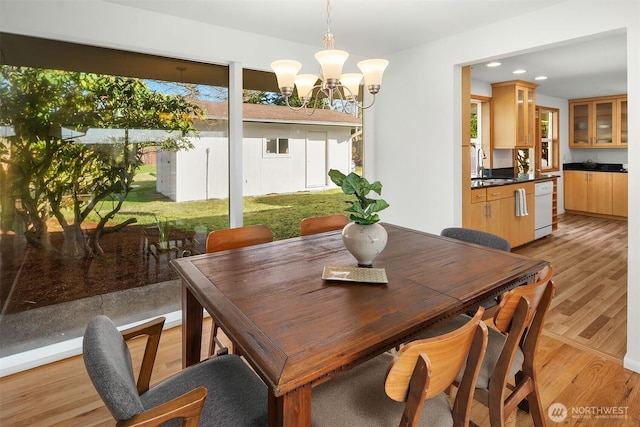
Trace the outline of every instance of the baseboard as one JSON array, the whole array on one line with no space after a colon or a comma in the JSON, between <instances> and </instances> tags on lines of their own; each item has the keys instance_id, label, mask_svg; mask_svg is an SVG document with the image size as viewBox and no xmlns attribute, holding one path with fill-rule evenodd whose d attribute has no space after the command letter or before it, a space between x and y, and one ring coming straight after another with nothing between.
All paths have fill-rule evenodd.
<instances>
[{"instance_id":1,"label":"baseboard","mask_svg":"<svg viewBox=\"0 0 640 427\"><path fill-rule=\"evenodd\" d=\"M82 352L82 337L72 339L4 357L0 359L0 378L41 366L81 354ZM166 319L163 329L167 329L182 325L182 312L180 310L163 315ZM125 329L145 322L151 319L145 319L121 326L119 329Z\"/></svg>"},{"instance_id":2,"label":"baseboard","mask_svg":"<svg viewBox=\"0 0 640 427\"><path fill-rule=\"evenodd\" d=\"M635 359L631 359L627 353L624 358L623 367L626 369L633 371L637 373L640 373L640 360Z\"/></svg>"}]
</instances>

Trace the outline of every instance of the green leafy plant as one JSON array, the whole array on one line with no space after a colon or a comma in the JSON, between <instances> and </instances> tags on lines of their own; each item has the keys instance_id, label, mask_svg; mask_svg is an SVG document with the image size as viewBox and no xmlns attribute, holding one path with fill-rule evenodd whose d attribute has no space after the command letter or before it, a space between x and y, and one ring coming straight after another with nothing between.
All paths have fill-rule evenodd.
<instances>
[{"instance_id":1,"label":"green leafy plant","mask_svg":"<svg viewBox=\"0 0 640 427\"><path fill-rule=\"evenodd\" d=\"M156 216L156 221L159 231L159 239L162 246L167 246L169 240L171 228L173 227L173 223L166 219L163 221L159 220Z\"/></svg>"},{"instance_id":2,"label":"green leafy plant","mask_svg":"<svg viewBox=\"0 0 640 427\"><path fill-rule=\"evenodd\" d=\"M372 191L381 196L382 185L378 180L373 183L369 183L367 179L353 172L347 175L335 169L331 169L328 174L332 181L337 185L342 188L343 193L347 195L355 195L356 201L349 200L345 202L351 205L345 211L350 212L350 220L363 225L377 223L380 219L378 213L390 206L384 199L372 199L366 196Z\"/></svg>"}]
</instances>

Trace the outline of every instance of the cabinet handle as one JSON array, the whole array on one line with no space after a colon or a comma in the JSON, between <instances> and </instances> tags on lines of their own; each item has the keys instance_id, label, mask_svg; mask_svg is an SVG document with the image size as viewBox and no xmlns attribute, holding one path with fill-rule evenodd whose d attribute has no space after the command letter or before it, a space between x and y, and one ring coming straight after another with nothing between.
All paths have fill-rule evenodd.
<instances>
[{"instance_id":1,"label":"cabinet handle","mask_svg":"<svg viewBox=\"0 0 640 427\"><path fill-rule=\"evenodd\" d=\"M501 194L501 192L496 192L492 193L492 196L497 196Z\"/></svg>"}]
</instances>

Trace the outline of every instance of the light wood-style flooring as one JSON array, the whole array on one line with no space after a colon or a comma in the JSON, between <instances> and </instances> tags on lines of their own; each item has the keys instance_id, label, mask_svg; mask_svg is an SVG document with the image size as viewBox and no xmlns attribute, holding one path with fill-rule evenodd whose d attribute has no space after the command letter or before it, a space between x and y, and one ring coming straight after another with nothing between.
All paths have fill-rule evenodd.
<instances>
[{"instance_id":1,"label":"light wood-style flooring","mask_svg":"<svg viewBox=\"0 0 640 427\"><path fill-rule=\"evenodd\" d=\"M558 230L550 236L514 250L516 253L550 261L553 268L553 277L557 289L545 325L544 334L569 343L577 347L599 352L602 356L621 363L626 352L627 286L627 222L623 221L572 214L561 215Z\"/></svg>"},{"instance_id":2,"label":"light wood-style flooring","mask_svg":"<svg viewBox=\"0 0 640 427\"><path fill-rule=\"evenodd\" d=\"M568 419L557 425L572 426L607 427L611 426L640 427L640 375L623 368L619 360L624 353L624 345L615 344L616 351L610 351L608 340L612 343L624 342L625 330L624 320L626 304L623 293L618 297L620 280L626 284L626 248L621 256L617 247L626 246L626 224L615 221L567 215L561 219L559 230L551 237L519 249L515 252L550 260L553 265L558 289L539 350L538 365L542 404L546 408L555 403L562 403L569 411ZM114 425L113 420L95 391L85 371L81 355L0 379L0 426L97 426ZM181 370L181 327L164 331L152 380L152 385ZM481 405L475 404L471 418L481 426L489 426L486 411ZM531 417L519 410L513 422L518 426L532 426ZM593 411L612 411L624 412L624 418L607 418L595 416ZM134 365L138 366L143 342L133 342ZM203 337L208 337L210 322L206 321ZM590 344L597 346L595 351L589 349ZM549 427L556 424L548 420ZM566 273L571 268L574 275Z\"/></svg>"}]
</instances>

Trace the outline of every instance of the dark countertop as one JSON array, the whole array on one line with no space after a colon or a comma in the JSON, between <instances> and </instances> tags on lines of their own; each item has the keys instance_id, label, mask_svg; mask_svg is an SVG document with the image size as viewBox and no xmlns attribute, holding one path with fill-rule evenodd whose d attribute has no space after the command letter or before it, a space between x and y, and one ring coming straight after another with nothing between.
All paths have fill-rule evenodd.
<instances>
[{"instance_id":1,"label":"dark countertop","mask_svg":"<svg viewBox=\"0 0 640 427\"><path fill-rule=\"evenodd\" d=\"M517 177L494 177L472 178L471 183L471 189L480 188L485 188L505 185L509 185L530 182L550 180L550 179L559 178L559 175L547 174L521 174Z\"/></svg>"},{"instance_id":2,"label":"dark countertop","mask_svg":"<svg viewBox=\"0 0 640 427\"><path fill-rule=\"evenodd\" d=\"M589 171L608 172L623 173L627 173L627 169L623 169L623 164L613 163L606 163L584 162L578 163L567 163L563 164L563 170Z\"/></svg>"}]
</instances>

